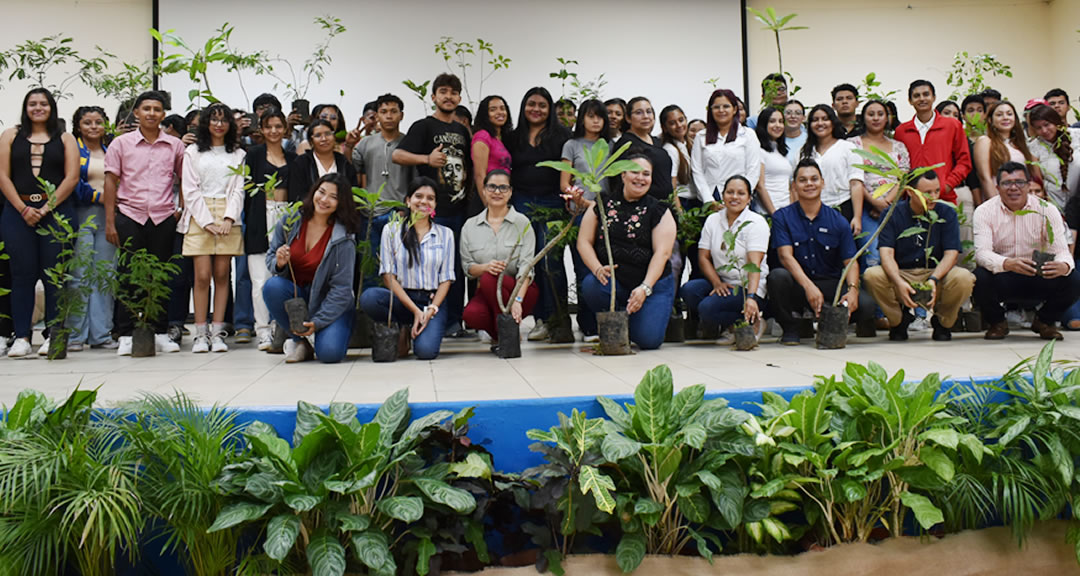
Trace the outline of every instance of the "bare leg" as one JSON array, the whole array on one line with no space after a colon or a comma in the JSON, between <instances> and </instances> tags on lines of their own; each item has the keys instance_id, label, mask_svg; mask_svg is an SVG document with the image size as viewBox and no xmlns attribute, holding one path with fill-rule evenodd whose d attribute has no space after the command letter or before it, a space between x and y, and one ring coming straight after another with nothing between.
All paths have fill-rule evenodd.
<instances>
[{"instance_id":1,"label":"bare leg","mask_svg":"<svg viewBox=\"0 0 1080 576\"><path fill-rule=\"evenodd\" d=\"M213 320L216 325L223 324L229 291L229 281L231 261L231 256L218 255L213 257L214 299Z\"/></svg>"},{"instance_id":2,"label":"bare leg","mask_svg":"<svg viewBox=\"0 0 1080 576\"><path fill-rule=\"evenodd\" d=\"M196 325L201 326L206 324L209 305L209 293L211 278L211 262L212 256L206 255L198 255L193 257L194 275L194 284L193 288L194 300L194 316ZM217 307L215 307L215 316L217 312Z\"/></svg>"}]
</instances>

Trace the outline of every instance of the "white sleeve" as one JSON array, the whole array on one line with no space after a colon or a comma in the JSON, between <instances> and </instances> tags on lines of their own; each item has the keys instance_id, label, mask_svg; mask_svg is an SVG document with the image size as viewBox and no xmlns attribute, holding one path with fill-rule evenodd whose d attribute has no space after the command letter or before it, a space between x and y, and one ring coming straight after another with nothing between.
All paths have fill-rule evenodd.
<instances>
[{"instance_id":1,"label":"white sleeve","mask_svg":"<svg viewBox=\"0 0 1080 576\"><path fill-rule=\"evenodd\" d=\"M763 217L759 216L750 220L751 224L747 228L747 250L757 252L767 252L768 248L770 231L768 224Z\"/></svg>"},{"instance_id":2,"label":"white sleeve","mask_svg":"<svg viewBox=\"0 0 1080 576\"><path fill-rule=\"evenodd\" d=\"M761 167L763 159L763 151L756 134L752 131L746 129L745 136L745 155L744 174L750 183L750 191L755 190L761 175Z\"/></svg>"},{"instance_id":3,"label":"white sleeve","mask_svg":"<svg viewBox=\"0 0 1080 576\"><path fill-rule=\"evenodd\" d=\"M713 200L711 192L708 188L704 171L705 135L704 130L698 133L695 137L694 143L691 154L691 168L693 180L698 192L699 198L703 203L707 203Z\"/></svg>"}]
</instances>

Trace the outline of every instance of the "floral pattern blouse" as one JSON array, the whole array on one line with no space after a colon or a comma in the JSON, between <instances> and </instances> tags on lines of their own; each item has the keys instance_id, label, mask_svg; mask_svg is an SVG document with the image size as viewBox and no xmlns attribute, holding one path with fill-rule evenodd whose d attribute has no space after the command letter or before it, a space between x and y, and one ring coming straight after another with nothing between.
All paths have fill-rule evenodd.
<instances>
[{"instance_id":1,"label":"floral pattern blouse","mask_svg":"<svg viewBox=\"0 0 1080 576\"><path fill-rule=\"evenodd\" d=\"M891 144L891 152L889 155L905 173L911 169L910 155L905 145L901 142L891 138L885 137ZM876 191L878 187L887 182L895 182L895 179L885 177L869 172L865 172L864 181L865 186L868 193L872 194ZM858 149L864 149L861 136L856 136L849 139ZM891 166L876 166L884 170L890 170ZM863 158L863 163L874 165L868 160Z\"/></svg>"},{"instance_id":2,"label":"floral pattern blouse","mask_svg":"<svg viewBox=\"0 0 1080 576\"><path fill-rule=\"evenodd\" d=\"M619 284L630 287L637 286L644 280L653 254L652 231L658 225L669 207L654 197L646 195L638 201L629 202L621 198L607 199L605 203L607 224L610 234L614 261L618 266L616 270L616 279ZM594 246L602 264L607 265L608 259L603 236L603 229L599 222ZM670 263L666 263L663 275L670 274Z\"/></svg>"}]
</instances>

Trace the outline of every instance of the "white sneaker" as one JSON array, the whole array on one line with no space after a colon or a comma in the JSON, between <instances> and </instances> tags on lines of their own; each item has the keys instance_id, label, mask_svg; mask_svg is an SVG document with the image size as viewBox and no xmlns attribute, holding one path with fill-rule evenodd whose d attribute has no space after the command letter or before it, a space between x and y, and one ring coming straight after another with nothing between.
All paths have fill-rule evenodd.
<instances>
[{"instance_id":1,"label":"white sneaker","mask_svg":"<svg viewBox=\"0 0 1080 576\"><path fill-rule=\"evenodd\" d=\"M224 332L220 332L211 336L211 350L216 353L228 352L228 347L224 339L226 335Z\"/></svg>"},{"instance_id":2,"label":"white sneaker","mask_svg":"<svg viewBox=\"0 0 1080 576\"><path fill-rule=\"evenodd\" d=\"M258 341L258 350L262 351L266 351L271 347L273 339L272 334L267 331L267 332L259 334Z\"/></svg>"},{"instance_id":3,"label":"white sneaker","mask_svg":"<svg viewBox=\"0 0 1080 576\"><path fill-rule=\"evenodd\" d=\"M6 355L8 350L9 346L8 338L0 336L0 356Z\"/></svg>"},{"instance_id":4,"label":"white sneaker","mask_svg":"<svg viewBox=\"0 0 1080 576\"><path fill-rule=\"evenodd\" d=\"M67 349L68 352L79 352L83 351L86 347L84 343L75 341L77 342L69 342Z\"/></svg>"},{"instance_id":5,"label":"white sneaker","mask_svg":"<svg viewBox=\"0 0 1080 576\"><path fill-rule=\"evenodd\" d=\"M286 357L289 357L295 354L295 351L298 345L297 341L291 338L285 340L283 347L283 352Z\"/></svg>"},{"instance_id":6,"label":"white sneaker","mask_svg":"<svg viewBox=\"0 0 1080 576\"><path fill-rule=\"evenodd\" d=\"M180 346L169 338L167 334L155 334L155 341L156 351L160 353L174 353L180 351Z\"/></svg>"},{"instance_id":7,"label":"white sneaker","mask_svg":"<svg viewBox=\"0 0 1080 576\"><path fill-rule=\"evenodd\" d=\"M549 330L543 321L538 319L527 337L528 341L543 341L548 339L549 335Z\"/></svg>"},{"instance_id":8,"label":"white sneaker","mask_svg":"<svg viewBox=\"0 0 1080 576\"><path fill-rule=\"evenodd\" d=\"M10 347L7 352L7 357L12 358L23 358L29 356L31 352L31 346L28 338L16 338Z\"/></svg>"},{"instance_id":9,"label":"white sneaker","mask_svg":"<svg viewBox=\"0 0 1080 576\"><path fill-rule=\"evenodd\" d=\"M117 355L120 356L132 356L132 336L120 336L118 340Z\"/></svg>"},{"instance_id":10,"label":"white sneaker","mask_svg":"<svg viewBox=\"0 0 1080 576\"><path fill-rule=\"evenodd\" d=\"M296 363L308 361L314 358L314 354L311 346L306 338L296 343L291 352L286 354L285 363Z\"/></svg>"},{"instance_id":11,"label":"white sneaker","mask_svg":"<svg viewBox=\"0 0 1080 576\"><path fill-rule=\"evenodd\" d=\"M583 343L599 343L600 339L598 334L591 334L589 335L583 335Z\"/></svg>"},{"instance_id":12,"label":"white sneaker","mask_svg":"<svg viewBox=\"0 0 1080 576\"><path fill-rule=\"evenodd\" d=\"M194 337L192 349L192 353L207 353L210 349L210 344L209 337L205 334L200 333Z\"/></svg>"},{"instance_id":13,"label":"white sneaker","mask_svg":"<svg viewBox=\"0 0 1080 576\"><path fill-rule=\"evenodd\" d=\"M39 348L37 352L38 355L43 357L48 356L49 352L51 338L46 338L43 344Z\"/></svg>"}]
</instances>

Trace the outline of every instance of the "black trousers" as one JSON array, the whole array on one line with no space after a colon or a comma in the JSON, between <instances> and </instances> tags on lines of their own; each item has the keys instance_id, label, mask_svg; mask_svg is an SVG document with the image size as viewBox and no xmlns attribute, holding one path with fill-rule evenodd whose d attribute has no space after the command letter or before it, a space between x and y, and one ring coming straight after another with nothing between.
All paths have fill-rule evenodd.
<instances>
[{"instance_id":1,"label":"black trousers","mask_svg":"<svg viewBox=\"0 0 1080 576\"><path fill-rule=\"evenodd\" d=\"M810 310L804 289L797 283L791 273L783 268L770 269L767 279L768 299L777 322L781 325L785 333L798 332L799 323ZM865 318L872 318L876 305L871 294L866 290L860 289L857 310L851 316L852 322ZM843 280L839 278L816 278L812 280L822 293L826 304L831 303L838 284Z\"/></svg>"},{"instance_id":2,"label":"black trousers","mask_svg":"<svg viewBox=\"0 0 1080 576\"><path fill-rule=\"evenodd\" d=\"M150 218L144 223L137 222L117 211L115 223L121 248L133 251L145 249L162 261L168 261L174 254L174 245L176 225L175 216L170 216L160 223L155 225ZM125 306L117 299L114 317L115 331L120 336L131 336L135 326L133 317ZM158 318L154 319L154 330L156 334L163 334L167 331L168 314L164 313ZM131 288L122 286L121 290L129 292ZM120 267L117 273L123 273L128 271Z\"/></svg>"},{"instance_id":3,"label":"black trousers","mask_svg":"<svg viewBox=\"0 0 1080 576\"><path fill-rule=\"evenodd\" d=\"M1005 310L1002 304L1008 302L1019 302L1035 304L1042 303L1037 313L1037 317L1049 326L1059 321L1067 309L1080 299L1080 275L1075 270L1067 276L1049 279L1036 276L1030 277L1010 272L994 273L982 267L978 267L975 272L976 279L973 295L974 301L981 311L985 322L993 324L1005 321Z\"/></svg>"},{"instance_id":4,"label":"black trousers","mask_svg":"<svg viewBox=\"0 0 1080 576\"><path fill-rule=\"evenodd\" d=\"M14 327L12 315L10 291L12 287L12 277L10 269L10 263L8 259L0 259L0 294L0 314L0 338L8 338L14 334ZM4 253L10 254L13 247L5 244ZM3 212L6 202L0 201L0 213ZM4 241L2 229L0 230L0 242Z\"/></svg>"}]
</instances>

